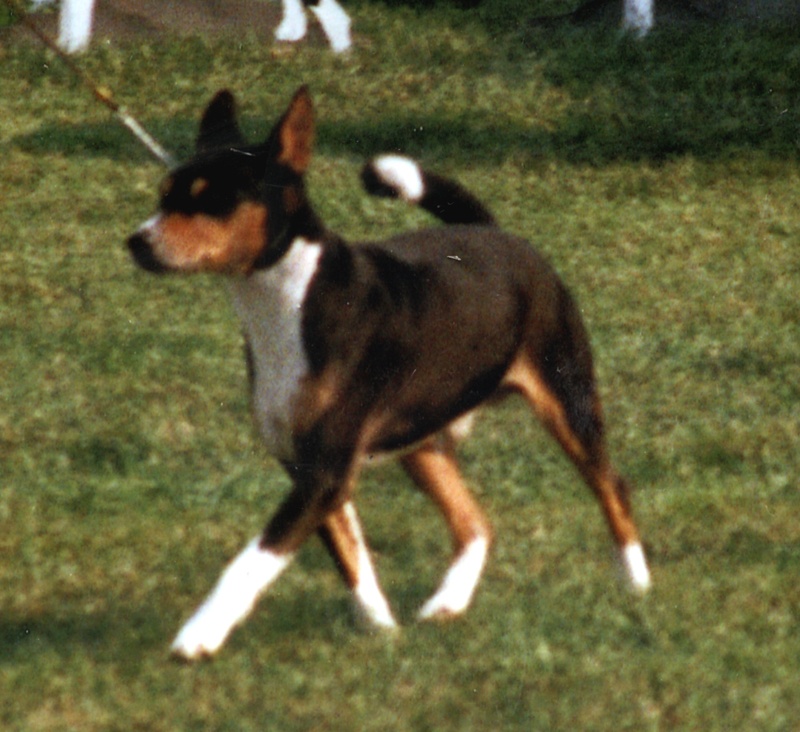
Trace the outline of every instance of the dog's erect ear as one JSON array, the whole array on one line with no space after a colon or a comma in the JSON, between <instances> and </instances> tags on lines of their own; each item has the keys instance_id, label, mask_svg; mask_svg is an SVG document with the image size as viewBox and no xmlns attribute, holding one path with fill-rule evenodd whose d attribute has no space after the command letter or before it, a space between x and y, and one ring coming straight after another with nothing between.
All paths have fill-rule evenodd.
<instances>
[{"instance_id":1,"label":"dog's erect ear","mask_svg":"<svg viewBox=\"0 0 800 732\"><path fill-rule=\"evenodd\" d=\"M197 152L204 152L229 146L240 146L244 141L236 119L236 102L231 92L227 90L221 90L216 94L207 107L203 115L196 144Z\"/></svg>"},{"instance_id":2,"label":"dog's erect ear","mask_svg":"<svg viewBox=\"0 0 800 732\"><path fill-rule=\"evenodd\" d=\"M315 130L313 105L307 86L302 86L295 94L287 110L272 132L267 144L274 154L278 162L286 165L299 174L303 174L309 166L313 146Z\"/></svg>"}]
</instances>

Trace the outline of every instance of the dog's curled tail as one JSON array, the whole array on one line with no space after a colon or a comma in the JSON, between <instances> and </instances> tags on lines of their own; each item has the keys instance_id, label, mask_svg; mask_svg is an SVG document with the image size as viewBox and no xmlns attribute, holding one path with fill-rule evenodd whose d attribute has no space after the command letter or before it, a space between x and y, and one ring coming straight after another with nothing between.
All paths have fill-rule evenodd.
<instances>
[{"instance_id":1,"label":"dog's curled tail","mask_svg":"<svg viewBox=\"0 0 800 732\"><path fill-rule=\"evenodd\" d=\"M404 156L387 154L373 158L363 168L361 176L364 187L371 195L398 198L419 206L448 224L466 224L495 225L495 219L485 206L472 194L456 182L422 169L416 161Z\"/></svg>"}]
</instances>

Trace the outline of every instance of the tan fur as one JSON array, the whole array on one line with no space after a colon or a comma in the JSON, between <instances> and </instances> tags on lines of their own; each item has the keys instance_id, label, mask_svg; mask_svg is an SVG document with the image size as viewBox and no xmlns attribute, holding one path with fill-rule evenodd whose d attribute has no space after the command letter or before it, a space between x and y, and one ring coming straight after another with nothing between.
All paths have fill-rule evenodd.
<instances>
[{"instance_id":1,"label":"tan fur","mask_svg":"<svg viewBox=\"0 0 800 732\"><path fill-rule=\"evenodd\" d=\"M481 537L490 542L492 533L489 522L463 481L453 451L449 448L440 446L435 440L431 440L402 458L403 466L419 488L432 500L442 513L450 530L454 545L454 552L457 556L472 540Z\"/></svg>"},{"instance_id":2,"label":"tan fur","mask_svg":"<svg viewBox=\"0 0 800 732\"><path fill-rule=\"evenodd\" d=\"M336 561L337 567L350 588L354 588L359 580L359 552L364 542L355 532L351 521L346 513L346 508L342 506L327 515L319 532L322 539L328 546Z\"/></svg>"},{"instance_id":3,"label":"tan fur","mask_svg":"<svg viewBox=\"0 0 800 732\"><path fill-rule=\"evenodd\" d=\"M161 260L170 267L186 272L207 272L233 274L249 274L257 257L263 248L267 214L266 206L247 202L240 205L228 219L220 220L202 214L188 215L174 213L164 216L158 224L155 240L156 249Z\"/></svg>"},{"instance_id":4,"label":"tan fur","mask_svg":"<svg viewBox=\"0 0 800 732\"><path fill-rule=\"evenodd\" d=\"M310 163L315 133L314 128L314 118L312 102L307 90L303 88L295 96L287 112L280 130L281 152L277 162L287 165L299 174L305 173Z\"/></svg>"},{"instance_id":5,"label":"tan fur","mask_svg":"<svg viewBox=\"0 0 800 732\"><path fill-rule=\"evenodd\" d=\"M505 376L504 383L524 396L536 414L554 435L570 456L577 460L586 461L586 454L579 440L570 429L563 405L546 385L538 372L530 363L529 359L523 354L514 361Z\"/></svg>"},{"instance_id":6,"label":"tan fur","mask_svg":"<svg viewBox=\"0 0 800 732\"><path fill-rule=\"evenodd\" d=\"M598 498L614 538L621 548L629 544L640 541L627 501L620 498L619 486L623 483L611 466L603 451L598 462L591 462L579 440L570 427L562 404L548 388L527 357L523 355L515 359L506 376L505 382L508 386L519 391L529 403L534 411L572 459ZM601 409L598 402L593 409Z\"/></svg>"}]
</instances>

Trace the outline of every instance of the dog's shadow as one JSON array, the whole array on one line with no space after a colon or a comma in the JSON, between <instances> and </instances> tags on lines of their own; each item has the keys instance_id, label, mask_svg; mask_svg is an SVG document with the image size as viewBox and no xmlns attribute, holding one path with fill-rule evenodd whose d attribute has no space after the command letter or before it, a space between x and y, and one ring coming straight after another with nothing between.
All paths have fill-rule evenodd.
<instances>
[{"instance_id":1,"label":"dog's shadow","mask_svg":"<svg viewBox=\"0 0 800 732\"><path fill-rule=\"evenodd\" d=\"M0 620L0 668L6 665L14 665L33 656L53 655L68 658L75 653L83 653L99 659L120 657L120 646L133 646L157 649L165 643L163 620L155 610L142 610L130 612L91 612L68 615L40 615L28 618L15 618Z\"/></svg>"},{"instance_id":2,"label":"dog's shadow","mask_svg":"<svg viewBox=\"0 0 800 732\"><path fill-rule=\"evenodd\" d=\"M0 620L0 668L18 666L34 658L51 657L69 659L78 654L92 658L97 662L113 662L128 656L157 656L169 661L169 646L180 624L180 617L166 618L164 613L158 613L159 603L155 602L151 608L130 608L121 603L119 607L106 611L66 614L41 614ZM245 647L252 641L264 647L287 638L302 638L304 643L313 642L329 643L366 632L346 592L321 593L311 586L294 593L274 592L269 605L265 602L255 609L252 619L234 635Z\"/></svg>"},{"instance_id":3,"label":"dog's shadow","mask_svg":"<svg viewBox=\"0 0 800 732\"><path fill-rule=\"evenodd\" d=\"M43 618L0 621L0 666L13 664L20 659L42 654L49 649L56 649L57 654L69 654L78 646L83 647L100 646L111 633L110 625L101 618L88 616L68 618Z\"/></svg>"}]
</instances>

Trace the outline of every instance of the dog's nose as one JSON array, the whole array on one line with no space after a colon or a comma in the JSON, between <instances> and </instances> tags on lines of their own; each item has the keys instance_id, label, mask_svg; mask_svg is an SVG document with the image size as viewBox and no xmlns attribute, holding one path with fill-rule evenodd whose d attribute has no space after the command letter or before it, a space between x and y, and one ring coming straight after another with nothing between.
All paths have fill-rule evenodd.
<instances>
[{"instance_id":1,"label":"dog's nose","mask_svg":"<svg viewBox=\"0 0 800 732\"><path fill-rule=\"evenodd\" d=\"M136 233L127 240L127 246L137 264L143 269L149 272L156 273L162 273L168 270L155 256L152 248L146 237L140 233Z\"/></svg>"}]
</instances>

